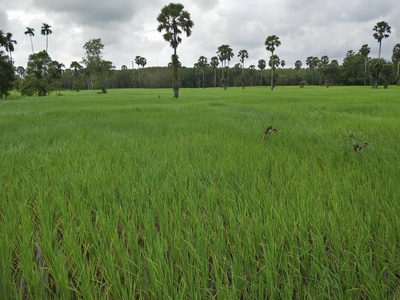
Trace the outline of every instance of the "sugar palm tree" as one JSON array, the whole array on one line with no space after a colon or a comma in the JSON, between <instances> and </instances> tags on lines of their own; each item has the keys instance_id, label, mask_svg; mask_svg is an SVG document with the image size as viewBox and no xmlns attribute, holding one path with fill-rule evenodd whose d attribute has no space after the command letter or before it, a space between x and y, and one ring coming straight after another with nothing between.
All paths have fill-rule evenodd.
<instances>
[{"instance_id":1,"label":"sugar palm tree","mask_svg":"<svg viewBox=\"0 0 400 300\"><path fill-rule=\"evenodd\" d=\"M380 61L381 54L381 47L382 41L384 38L388 38L390 33L391 33L391 28L386 21L381 21L376 24L372 30L376 32L373 35L373 36L377 41L379 44L379 50L378 61L380 64L381 60ZM376 79L375 84L375 88L379 87L378 86L378 76L376 76L375 79Z\"/></svg>"},{"instance_id":2,"label":"sugar palm tree","mask_svg":"<svg viewBox=\"0 0 400 300\"><path fill-rule=\"evenodd\" d=\"M245 69L244 64L244 60L250 57L249 56L249 55L247 50L244 49L239 51L238 56L240 59L241 64L242 62L242 87L244 90L244 71Z\"/></svg>"},{"instance_id":3,"label":"sugar palm tree","mask_svg":"<svg viewBox=\"0 0 400 300\"><path fill-rule=\"evenodd\" d=\"M397 80L399 80L399 76L400 62L400 43L399 43L395 45L393 49L392 59L393 63L396 63L397 61Z\"/></svg>"},{"instance_id":4,"label":"sugar palm tree","mask_svg":"<svg viewBox=\"0 0 400 300\"><path fill-rule=\"evenodd\" d=\"M205 87L205 67L208 66L207 59L205 56L200 56L198 60L198 67L202 69L203 81L203 90Z\"/></svg>"},{"instance_id":5,"label":"sugar palm tree","mask_svg":"<svg viewBox=\"0 0 400 300\"><path fill-rule=\"evenodd\" d=\"M285 60L281 60L281 64L280 62L282 68L284 68L284 67L286 64Z\"/></svg>"},{"instance_id":6,"label":"sugar palm tree","mask_svg":"<svg viewBox=\"0 0 400 300\"><path fill-rule=\"evenodd\" d=\"M381 21L376 24L372 30L376 32L373 35L373 36L377 41L379 44L379 53L378 57L380 60L381 52L381 45L382 41L384 38L388 38L390 33L391 33L391 28L386 21Z\"/></svg>"},{"instance_id":7,"label":"sugar palm tree","mask_svg":"<svg viewBox=\"0 0 400 300\"><path fill-rule=\"evenodd\" d=\"M264 59L260 59L258 62L258 67L261 71L260 85L262 85L262 80L263 70L265 69L266 65L266 61Z\"/></svg>"},{"instance_id":8,"label":"sugar palm tree","mask_svg":"<svg viewBox=\"0 0 400 300\"><path fill-rule=\"evenodd\" d=\"M135 62L138 66L139 78L139 86L141 81L140 77L141 79L141 74L140 69L139 67L141 66L143 70L144 66L148 63L147 62L146 58L140 56L136 56L135 58Z\"/></svg>"},{"instance_id":9,"label":"sugar palm tree","mask_svg":"<svg viewBox=\"0 0 400 300\"><path fill-rule=\"evenodd\" d=\"M166 32L163 36L165 41L169 42L171 47L174 49L174 53L172 57L173 73L173 83L174 97L178 99L179 91L179 62L177 54L177 49L178 45L182 42L180 35L184 32L189 37L192 32L192 28L194 24L190 17L189 12L185 11L183 5L179 3L171 3L163 7L160 14L158 15L157 20L159 23L157 29L160 32L164 30Z\"/></svg>"},{"instance_id":10,"label":"sugar palm tree","mask_svg":"<svg viewBox=\"0 0 400 300\"><path fill-rule=\"evenodd\" d=\"M278 36L274 35L270 35L272 36L268 36L265 42L266 50L271 52L271 57L275 56L274 55L274 52L278 46L279 47L281 44L281 43ZM274 86L273 77L273 69L272 67L271 76L271 89L272 91Z\"/></svg>"},{"instance_id":11,"label":"sugar palm tree","mask_svg":"<svg viewBox=\"0 0 400 300\"><path fill-rule=\"evenodd\" d=\"M299 60L298 59L295 63L295 68L298 72L299 71L302 65L302 62Z\"/></svg>"},{"instance_id":12,"label":"sugar palm tree","mask_svg":"<svg viewBox=\"0 0 400 300\"><path fill-rule=\"evenodd\" d=\"M255 65L250 65L249 68L250 77L251 81L251 86L253 86L253 79L256 69Z\"/></svg>"},{"instance_id":13,"label":"sugar palm tree","mask_svg":"<svg viewBox=\"0 0 400 300\"><path fill-rule=\"evenodd\" d=\"M233 73L235 77L234 84L235 88L237 86L239 79L239 77L242 72L242 67L240 63L238 63L234 65L233 69Z\"/></svg>"},{"instance_id":14,"label":"sugar palm tree","mask_svg":"<svg viewBox=\"0 0 400 300\"><path fill-rule=\"evenodd\" d=\"M364 44L359 51L360 54L365 58L364 67L364 87L366 84L367 74L367 68L368 56L370 52L370 46L369 48L368 44Z\"/></svg>"},{"instance_id":15,"label":"sugar palm tree","mask_svg":"<svg viewBox=\"0 0 400 300\"><path fill-rule=\"evenodd\" d=\"M8 32L5 37L5 46L7 53L8 51L10 55L10 59L12 63L12 53L14 50L14 44L17 44L17 41L12 39L12 33L10 33Z\"/></svg>"},{"instance_id":16,"label":"sugar palm tree","mask_svg":"<svg viewBox=\"0 0 400 300\"><path fill-rule=\"evenodd\" d=\"M34 33L35 29L28 27L25 28L27 29L24 33L25 35L29 35L30 37L31 44L32 50L32 55L34 52L34 50L32 36L36 35Z\"/></svg>"},{"instance_id":17,"label":"sugar palm tree","mask_svg":"<svg viewBox=\"0 0 400 300\"><path fill-rule=\"evenodd\" d=\"M211 58L211 60L210 64L212 68L213 66L214 70L215 84L215 89L217 85L217 79L216 70L219 64L219 62L218 57L215 56Z\"/></svg>"},{"instance_id":18,"label":"sugar palm tree","mask_svg":"<svg viewBox=\"0 0 400 300\"><path fill-rule=\"evenodd\" d=\"M48 36L53 33L52 32L50 28L51 26L45 23L42 23L41 32L41 34L46 36L46 52L48 52Z\"/></svg>"},{"instance_id":19,"label":"sugar palm tree","mask_svg":"<svg viewBox=\"0 0 400 300\"><path fill-rule=\"evenodd\" d=\"M226 81L229 81L229 65L230 59L234 56L232 48L228 45L221 45L218 49L217 53L222 65L222 81L224 89L226 89L228 85ZM228 67L226 62L226 61L228 61ZM226 76L224 75L227 75L227 79L225 78Z\"/></svg>"}]
</instances>

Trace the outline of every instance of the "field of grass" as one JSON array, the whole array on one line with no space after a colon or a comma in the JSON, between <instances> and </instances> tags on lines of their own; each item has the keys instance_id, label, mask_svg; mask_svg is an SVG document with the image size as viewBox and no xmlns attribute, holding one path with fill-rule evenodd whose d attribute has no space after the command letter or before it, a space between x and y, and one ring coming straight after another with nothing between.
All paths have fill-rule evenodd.
<instances>
[{"instance_id":1,"label":"field of grass","mask_svg":"<svg viewBox=\"0 0 400 300\"><path fill-rule=\"evenodd\" d=\"M182 89L179 100L172 97L172 90L109 90L108 94L96 95L94 91L66 92L61 96L0 101L0 294L2 299L201 299L206 298L241 299L398 299L400 295L400 87L374 90L368 87L277 87L272 93L266 86L243 89ZM263 132L270 123L279 130L263 141ZM352 145L356 140L360 145L367 141L371 145L356 154Z\"/></svg>"}]
</instances>

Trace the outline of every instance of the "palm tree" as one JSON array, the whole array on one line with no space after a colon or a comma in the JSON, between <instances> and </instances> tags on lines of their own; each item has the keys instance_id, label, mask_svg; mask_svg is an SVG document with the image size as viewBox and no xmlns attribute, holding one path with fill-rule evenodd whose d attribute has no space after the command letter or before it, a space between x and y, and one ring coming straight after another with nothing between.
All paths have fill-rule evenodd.
<instances>
[{"instance_id":1,"label":"palm tree","mask_svg":"<svg viewBox=\"0 0 400 300\"><path fill-rule=\"evenodd\" d=\"M225 81L225 74L224 63L226 59L226 54L228 45L222 45L220 46L219 46L217 51L218 57L221 62L221 68L222 72L221 77L221 81L224 88L226 89Z\"/></svg>"},{"instance_id":2,"label":"palm tree","mask_svg":"<svg viewBox=\"0 0 400 300\"><path fill-rule=\"evenodd\" d=\"M285 60L281 60L281 66L283 69L286 64Z\"/></svg>"},{"instance_id":3,"label":"palm tree","mask_svg":"<svg viewBox=\"0 0 400 300\"><path fill-rule=\"evenodd\" d=\"M144 66L148 63L147 62L146 58L140 56L136 56L135 58L135 62L138 66L139 78L139 86L141 81L140 77L141 79L141 74L139 66L141 66L143 70Z\"/></svg>"},{"instance_id":4,"label":"palm tree","mask_svg":"<svg viewBox=\"0 0 400 300\"><path fill-rule=\"evenodd\" d=\"M376 32L373 35L374 38L378 41L379 45L379 53L378 57L380 60L381 52L381 45L382 41L384 38L388 38L390 33L391 33L391 28L386 21L381 21L376 24L372 30Z\"/></svg>"},{"instance_id":5,"label":"palm tree","mask_svg":"<svg viewBox=\"0 0 400 300\"><path fill-rule=\"evenodd\" d=\"M364 44L359 51L359 52L363 57L364 55L365 60L364 67L364 87L366 84L367 74L367 68L368 56L370 52L370 46L369 48L368 44Z\"/></svg>"},{"instance_id":6,"label":"palm tree","mask_svg":"<svg viewBox=\"0 0 400 300\"><path fill-rule=\"evenodd\" d=\"M32 36L36 35L34 33L35 29L29 27L25 27L28 29L24 32L25 35L29 35L30 37L31 44L32 50L32 55L34 52L33 43Z\"/></svg>"},{"instance_id":7,"label":"palm tree","mask_svg":"<svg viewBox=\"0 0 400 300\"><path fill-rule=\"evenodd\" d=\"M249 68L250 77L251 81L251 86L253 86L253 79L255 72L256 68L255 65L250 65Z\"/></svg>"},{"instance_id":8,"label":"palm tree","mask_svg":"<svg viewBox=\"0 0 400 300\"><path fill-rule=\"evenodd\" d=\"M400 43L398 44L396 44L393 49L392 59L393 63L397 62L397 80L399 80L399 76L400 60Z\"/></svg>"},{"instance_id":9,"label":"palm tree","mask_svg":"<svg viewBox=\"0 0 400 300\"><path fill-rule=\"evenodd\" d=\"M260 59L258 62L258 68L262 71L260 72L261 74L260 85L262 85L262 80L263 70L265 69L266 65L266 61L264 59Z\"/></svg>"},{"instance_id":10,"label":"palm tree","mask_svg":"<svg viewBox=\"0 0 400 300\"><path fill-rule=\"evenodd\" d=\"M245 69L244 64L244 60L250 57L249 56L249 55L247 50L244 49L239 51L238 56L240 59L241 64L242 62L242 87L244 90L244 71Z\"/></svg>"},{"instance_id":11,"label":"palm tree","mask_svg":"<svg viewBox=\"0 0 400 300\"><path fill-rule=\"evenodd\" d=\"M211 60L210 64L212 68L213 66L214 70L215 84L215 89L217 85L217 79L216 70L219 64L219 62L218 57L215 56L211 58Z\"/></svg>"},{"instance_id":12,"label":"palm tree","mask_svg":"<svg viewBox=\"0 0 400 300\"><path fill-rule=\"evenodd\" d=\"M182 41L180 34L184 31L188 37L191 35L191 30L194 24L190 17L189 12L185 11L183 5L179 3L171 3L163 7L157 19L159 23L157 30L160 32L164 30L167 32L163 36L165 41L169 42L171 47L174 49L174 53L172 57L173 71L173 83L174 97L178 99L179 91L179 62L177 54L177 47Z\"/></svg>"},{"instance_id":13,"label":"palm tree","mask_svg":"<svg viewBox=\"0 0 400 300\"><path fill-rule=\"evenodd\" d=\"M271 57L275 56L274 55L274 52L278 46L279 47L281 44L281 43L278 36L274 35L270 35L272 36L268 36L265 42L266 50L271 52ZM273 69L272 67L271 80L271 89L272 91L274 86L273 77Z\"/></svg>"},{"instance_id":14,"label":"palm tree","mask_svg":"<svg viewBox=\"0 0 400 300\"><path fill-rule=\"evenodd\" d=\"M0 46L1 46L5 47L6 43L6 38L2 30L0 30Z\"/></svg>"},{"instance_id":15,"label":"palm tree","mask_svg":"<svg viewBox=\"0 0 400 300\"><path fill-rule=\"evenodd\" d=\"M269 62L269 66L270 66L272 70L276 70L277 68L280 64L280 58L276 55L272 55L270 58Z\"/></svg>"},{"instance_id":16,"label":"palm tree","mask_svg":"<svg viewBox=\"0 0 400 300\"><path fill-rule=\"evenodd\" d=\"M302 62L299 60L298 59L295 63L295 68L298 72L299 71L302 65Z\"/></svg>"},{"instance_id":17,"label":"palm tree","mask_svg":"<svg viewBox=\"0 0 400 300\"><path fill-rule=\"evenodd\" d=\"M377 41L379 44L379 49L378 62L381 62L380 58L381 56L381 45L382 41L384 38L388 38L390 33L391 33L391 28L386 21L381 21L376 24L372 30L376 32L373 35L373 36ZM375 84L375 88L379 87L378 86L378 76L376 76L375 79L376 79Z\"/></svg>"},{"instance_id":18,"label":"palm tree","mask_svg":"<svg viewBox=\"0 0 400 300\"><path fill-rule=\"evenodd\" d=\"M242 72L242 67L240 63L238 63L234 65L233 69L233 73L235 76L234 86L236 87L237 86L239 77Z\"/></svg>"},{"instance_id":19,"label":"palm tree","mask_svg":"<svg viewBox=\"0 0 400 300\"><path fill-rule=\"evenodd\" d=\"M12 44L17 44L17 41L12 39L12 33L10 33L8 32L5 37L5 46L7 53L8 51L10 55L10 59L12 63L12 53L14 50L14 45Z\"/></svg>"},{"instance_id":20,"label":"palm tree","mask_svg":"<svg viewBox=\"0 0 400 300\"><path fill-rule=\"evenodd\" d=\"M313 58L314 57L310 56L308 57L307 57L306 61L306 65L308 66L310 70L313 68Z\"/></svg>"},{"instance_id":21,"label":"palm tree","mask_svg":"<svg viewBox=\"0 0 400 300\"><path fill-rule=\"evenodd\" d=\"M52 31L50 29L51 26L45 23L42 23L41 32L41 34L46 36L46 52L48 52L48 35L52 34Z\"/></svg>"},{"instance_id":22,"label":"palm tree","mask_svg":"<svg viewBox=\"0 0 400 300\"><path fill-rule=\"evenodd\" d=\"M73 86L77 92L79 91L82 86L81 84L81 80L79 80L79 76L81 75L83 68L84 67L77 62L78 61L75 61L71 62L70 66L73 77L74 75Z\"/></svg>"},{"instance_id":23,"label":"palm tree","mask_svg":"<svg viewBox=\"0 0 400 300\"><path fill-rule=\"evenodd\" d=\"M226 89L228 85L226 81L229 81L229 65L230 59L234 56L232 48L228 45L221 45L218 49L217 53L222 65L222 78L221 80L223 84L224 89ZM226 66L226 61L228 61L228 66ZM227 79L226 80L225 75L227 75Z\"/></svg>"},{"instance_id":24,"label":"palm tree","mask_svg":"<svg viewBox=\"0 0 400 300\"><path fill-rule=\"evenodd\" d=\"M207 58L203 56L200 56L198 60L198 67L202 69L203 77L203 90L205 87L205 67L208 66L207 62Z\"/></svg>"}]
</instances>

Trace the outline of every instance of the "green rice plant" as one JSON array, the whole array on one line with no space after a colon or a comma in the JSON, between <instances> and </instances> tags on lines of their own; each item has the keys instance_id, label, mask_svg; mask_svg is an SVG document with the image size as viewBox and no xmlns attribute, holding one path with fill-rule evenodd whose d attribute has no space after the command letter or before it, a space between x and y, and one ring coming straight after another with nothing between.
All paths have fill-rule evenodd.
<instances>
[{"instance_id":1,"label":"green rice plant","mask_svg":"<svg viewBox=\"0 0 400 300\"><path fill-rule=\"evenodd\" d=\"M7 298L147 299L152 298L186 299L203 298L393 298L399 297L399 222L400 208L397 200L400 193L398 149L399 121L398 87L377 91L362 87L308 88L283 87L271 92L259 87L245 89L182 89L179 101L170 97L169 90L110 90L107 94L97 95L90 91L64 92L64 97L28 98L0 102L0 253L0 292ZM270 124L278 131L263 140L263 133ZM370 145L357 153L353 149L353 142Z\"/></svg>"}]
</instances>

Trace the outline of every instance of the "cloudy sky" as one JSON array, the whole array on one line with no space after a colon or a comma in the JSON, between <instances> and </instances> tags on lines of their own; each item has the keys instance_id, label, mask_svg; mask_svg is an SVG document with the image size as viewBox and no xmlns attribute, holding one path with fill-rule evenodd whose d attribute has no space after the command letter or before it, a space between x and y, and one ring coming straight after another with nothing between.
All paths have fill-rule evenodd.
<instances>
[{"instance_id":1,"label":"cloudy sky","mask_svg":"<svg viewBox=\"0 0 400 300\"><path fill-rule=\"evenodd\" d=\"M183 37L183 41L178 48L178 54L183 66L193 66L200 56L210 58L216 55L217 48L223 44L229 44L234 51L235 56L230 65L239 62L237 54L242 49L246 49L250 56L245 62L245 68L252 64L257 65L259 59L266 59L270 56L265 49L264 43L267 36L275 34L280 38L282 44L276 51L277 56L286 61L288 67L293 67L296 60L301 60L304 67L307 56L327 56L331 59L337 59L341 65L348 50L358 51L364 43L371 47L370 57L378 57L378 44L372 35L372 29L377 22L385 20L393 28L390 37L382 41L382 57L390 59L394 45L400 42L400 0L246 0L179 0L190 14L194 23L193 32L190 37ZM118 70L123 65L132 66L132 61L137 55L144 56L147 60L147 66L166 66L170 60L172 49L157 30L157 17L163 6L171 2L164 0L1 0L0 5L0 28L5 32L11 32L18 43L13 54L16 65L26 66L31 47L29 36L24 35L27 26L36 30L33 40L35 52L45 49L46 38L39 33L43 22L49 24L53 33L49 37L49 54L51 58L63 63L68 67L73 60L80 61L84 55L83 45L92 38L100 38L105 45L103 53L104 59L112 61Z\"/></svg>"}]
</instances>

